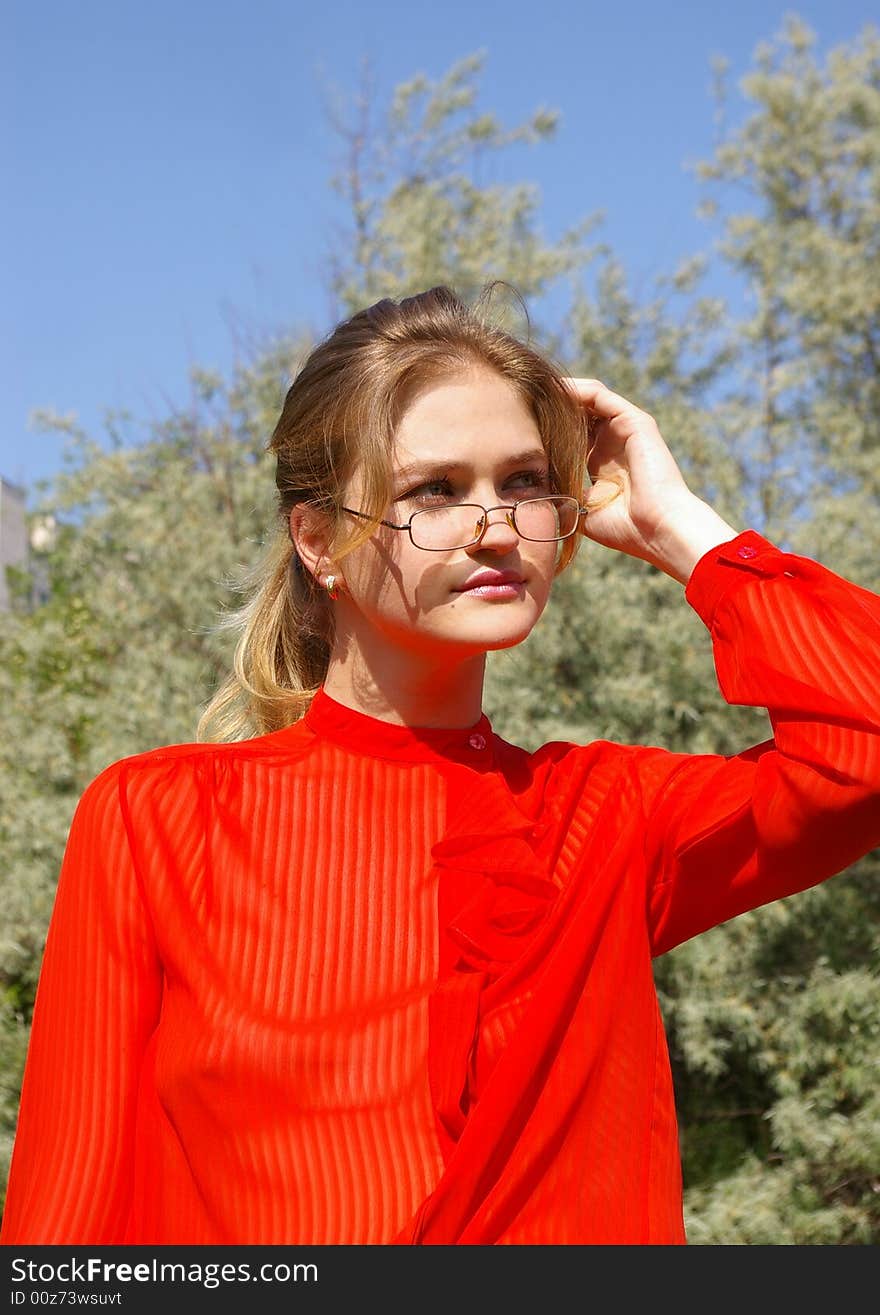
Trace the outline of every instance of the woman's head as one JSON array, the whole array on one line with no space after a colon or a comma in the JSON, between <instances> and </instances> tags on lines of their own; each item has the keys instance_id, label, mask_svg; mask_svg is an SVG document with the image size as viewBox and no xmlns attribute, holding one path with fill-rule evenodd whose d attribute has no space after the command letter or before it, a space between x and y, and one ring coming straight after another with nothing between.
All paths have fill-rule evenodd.
<instances>
[{"instance_id":1,"label":"woman's head","mask_svg":"<svg viewBox=\"0 0 880 1315\"><path fill-rule=\"evenodd\" d=\"M241 631L233 675L204 712L199 731L211 719L250 733L278 728L299 717L325 676L339 623L351 632L422 653L437 645L451 658L521 642L543 610L552 579L571 562L582 537L578 532L558 543L528 541L516 534L501 511L492 512L480 543L433 552L414 546L408 533L379 524L383 519L402 526L416 510L465 501L492 507L547 493L581 498L586 469L587 425L581 408L548 358L493 324L482 310L495 285L490 283L473 308L445 285L395 302L385 299L345 320L312 350L288 391L268 448L275 455L279 526L264 560L251 576L256 591L232 622ZM516 597L463 595L456 588L484 568L517 573L524 582ZM341 597L332 601L323 584L331 573L342 583ZM248 707L244 715L230 715L231 702L243 695ZM409 480L401 472L406 465L415 467Z\"/></svg>"}]
</instances>

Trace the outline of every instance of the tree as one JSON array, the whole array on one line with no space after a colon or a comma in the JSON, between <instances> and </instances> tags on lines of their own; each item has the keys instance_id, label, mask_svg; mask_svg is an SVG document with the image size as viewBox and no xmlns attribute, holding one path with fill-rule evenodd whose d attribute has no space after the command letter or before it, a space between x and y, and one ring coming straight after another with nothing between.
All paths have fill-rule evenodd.
<instances>
[{"instance_id":1,"label":"tree","mask_svg":"<svg viewBox=\"0 0 880 1315\"><path fill-rule=\"evenodd\" d=\"M872 28L818 62L814 34L795 16L788 17L776 41L760 45L742 91L758 108L698 171L708 185L738 190L745 207L723 213L720 254L743 279L754 312L737 326L737 368L718 415L731 451L739 446L750 502L770 535L876 592L880 587L880 526L876 456L880 433L880 389L877 367L880 338L880 35ZM875 1077L880 1056L880 883L880 854L874 852L832 882L748 916L681 951L666 1006L680 1050L686 1150L692 1148L691 1236L695 1241L876 1242L880 1231L880 1098ZM715 1157L742 1138L719 1139L715 1130L726 1105L728 1129L754 1127L750 1153L736 1157L730 1175L702 1185L695 1161ZM721 213L711 198L706 212Z\"/></svg>"},{"instance_id":2,"label":"tree","mask_svg":"<svg viewBox=\"0 0 880 1315\"><path fill-rule=\"evenodd\" d=\"M396 87L380 127L372 128L373 106L370 63L364 62L362 88L355 106L355 121L349 124L338 107L329 111L347 150L345 167L331 178L331 188L346 201L351 216L351 231L339 235L339 247L330 253L328 283L334 299L334 316L346 316L385 296L398 296L443 283L451 283L468 298L490 279L510 280L525 298L540 295L554 282L590 261L595 250L585 246L585 238L601 219L599 213L587 217L550 245L542 240L538 226L538 190L530 184L503 185L481 184L477 179L507 147L519 143L533 145L551 139L559 122L559 113L540 108L526 121L507 131L492 113L478 111L476 79L484 61L483 51L459 60L436 82L421 73Z\"/></svg>"},{"instance_id":3,"label":"tree","mask_svg":"<svg viewBox=\"0 0 880 1315\"><path fill-rule=\"evenodd\" d=\"M750 435L750 456L763 470L761 511L812 555L846 564L871 589L878 579L877 533L880 481L876 457L880 435L880 30L869 26L858 40L830 52L823 66L815 57L816 34L792 14L775 43L761 43L755 54L756 70L742 80L744 95L758 107L738 131L719 143L714 160L699 164L697 172L710 189L724 187L741 195L744 208L725 214L719 249L724 259L742 277L755 310L739 327L742 369L739 388L729 395L731 429ZM722 118L728 93L722 61L717 96ZM704 206L708 216L720 213L711 189Z\"/></svg>"}]
</instances>

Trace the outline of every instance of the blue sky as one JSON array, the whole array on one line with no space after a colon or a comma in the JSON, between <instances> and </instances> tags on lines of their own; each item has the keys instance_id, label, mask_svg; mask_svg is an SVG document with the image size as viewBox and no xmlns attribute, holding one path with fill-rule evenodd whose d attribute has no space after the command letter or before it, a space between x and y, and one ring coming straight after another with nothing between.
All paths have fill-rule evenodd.
<instances>
[{"instance_id":1,"label":"blue sky","mask_svg":"<svg viewBox=\"0 0 880 1315\"><path fill-rule=\"evenodd\" d=\"M191 365L229 370L238 340L266 328L305 325L321 336L333 327L325 261L346 214L329 184L345 153L326 109L333 96L352 107L368 57L380 111L396 85L420 72L439 80L459 58L483 51L479 106L513 127L541 107L559 110L562 121L552 142L509 150L496 181L532 181L541 189L541 230L549 241L597 209L607 216L599 233L622 259L636 292L712 241L712 231L695 213L701 191L688 163L711 156L713 139L712 56L726 56L733 85L751 68L755 46L779 33L786 13L797 13L816 33L819 52L853 40L878 17L874 0L807 0L797 5L741 0L737 4L590 0L420 5L413 0L319 5L282 0L79 0L6 0L0 48L0 113L5 202L0 213L2 372L0 396L0 476L29 488L60 468L63 439L28 427L33 407L73 414L94 439L102 440L105 409L127 408L142 428L186 402Z\"/></svg>"}]
</instances>

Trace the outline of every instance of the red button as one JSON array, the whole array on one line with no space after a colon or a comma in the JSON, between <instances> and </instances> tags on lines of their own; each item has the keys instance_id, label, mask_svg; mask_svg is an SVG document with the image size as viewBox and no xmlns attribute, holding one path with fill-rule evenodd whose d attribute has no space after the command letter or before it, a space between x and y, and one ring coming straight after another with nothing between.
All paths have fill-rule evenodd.
<instances>
[{"instance_id":1,"label":"red button","mask_svg":"<svg viewBox=\"0 0 880 1315\"><path fill-rule=\"evenodd\" d=\"M744 559L751 558L757 555L757 549L752 546L745 545L737 548L737 554L739 557Z\"/></svg>"},{"instance_id":2,"label":"red button","mask_svg":"<svg viewBox=\"0 0 880 1315\"><path fill-rule=\"evenodd\" d=\"M486 740L484 736L478 733L473 733L469 739L469 746L476 750L483 750L486 746Z\"/></svg>"}]
</instances>

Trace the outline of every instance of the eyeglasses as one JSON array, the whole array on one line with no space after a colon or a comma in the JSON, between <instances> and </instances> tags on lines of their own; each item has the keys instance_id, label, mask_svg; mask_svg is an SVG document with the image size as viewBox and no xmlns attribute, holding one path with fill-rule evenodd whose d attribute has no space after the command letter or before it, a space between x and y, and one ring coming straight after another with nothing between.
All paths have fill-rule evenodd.
<instances>
[{"instance_id":1,"label":"eyeglasses","mask_svg":"<svg viewBox=\"0 0 880 1315\"><path fill-rule=\"evenodd\" d=\"M502 504L488 509L478 504L462 503L423 509L413 513L408 522L399 526L384 519L378 523L394 530L408 530L413 546L429 551L446 551L469 547L481 540L487 529L489 511L505 509L507 522L522 539L541 542L559 541L575 533L580 516L588 511L573 497L560 495L524 499L514 504ZM361 512L343 506L342 511L368 520L373 518Z\"/></svg>"}]
</instances>

